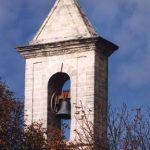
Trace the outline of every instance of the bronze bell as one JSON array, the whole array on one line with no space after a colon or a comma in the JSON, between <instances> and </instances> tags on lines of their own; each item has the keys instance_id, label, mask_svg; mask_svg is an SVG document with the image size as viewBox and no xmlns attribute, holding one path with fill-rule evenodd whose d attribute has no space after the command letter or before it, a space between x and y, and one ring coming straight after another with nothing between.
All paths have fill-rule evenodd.
<instances>
[{"instance_id":1,"label":"bronze bell","mask_svg":"<svg viewBox=\"0 0 150 150\"><path fill-rule=\"evenodd\" d=\"M60 106L60 108L58 112L56 113L57 117L61 118L62 119L70 119L71 117L71 109L70 98L66 98L66 99L61 101Z\"/></svg>"}]
</instances>

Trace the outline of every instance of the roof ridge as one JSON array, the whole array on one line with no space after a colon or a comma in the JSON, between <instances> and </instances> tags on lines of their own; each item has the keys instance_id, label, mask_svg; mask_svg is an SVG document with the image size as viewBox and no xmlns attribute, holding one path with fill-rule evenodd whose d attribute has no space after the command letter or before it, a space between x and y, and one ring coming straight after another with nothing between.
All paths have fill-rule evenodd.
<instances>
[{"instance_id":1,"label":"roof ridge","mask_svg":"<svg viewBox=\"0 0 150 150\"><path fill-rule=\"evenodd\" d=\"M97 34L94 28L89 20L82 9L77 1L78 0L74 0L76 1L76 5L78 9L79 13L80 11L81 17L82 17L85 24L86 25L88 25L88 27L86 26L89 31L91 34L92 35L98 36L97 35ZM88 28L89 26L90 28L91 29ZM93 29L93 31L90 30Z\"/></svg>"},{"instance_id":2,"label":"roof ridge","mask_svg":"<svg viewBox=\"0 0 150 150\"><path fill-rule=\"evenodd\" d=\"M36 35L33 40L36 40L44 28L44 27L49 20L56 8L56 7L60 1L61 0L57 0L54 5L50 11L50 12L47 16L47 17L40 28L39 29ZM31 42L32 44L32 41Z\"/></svg>"},{"instance_id":3,"label":"roof ridge","mask_svg":"<svg viewBox=\"0 0 150 150\"><path fill-rule=\"evenodd\" d=\"M82 10L77 1L78 0L69 0L71 1L65 0L57 0L54 5L44 22L33 39L30 43L31 44L48 43L56 41L61 41L65 40L82 38L93 37L97 36L97 34L92 25Z\"/></svg>"}]
</instances>

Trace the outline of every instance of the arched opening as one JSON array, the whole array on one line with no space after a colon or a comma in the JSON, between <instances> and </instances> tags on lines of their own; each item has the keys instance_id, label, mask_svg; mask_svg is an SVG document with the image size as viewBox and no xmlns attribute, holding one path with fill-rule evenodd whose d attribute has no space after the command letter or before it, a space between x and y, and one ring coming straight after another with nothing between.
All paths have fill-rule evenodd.
<instances>
[{"instance_id":1,"label":"arched opening","mask_svg":"<svg viewBox=\"0 0 150 150\"><path fill-rule=\"evenodd\" d=\"M70 136L70 131L71 115L71 96L70 85L71 83L69 75L65 73L59 72L58 72L51 77L48 83L48 129L51 130L55 130L55 128L59 128L59 129L63 130L65 137L66 140L69 140ZM64 126L66 127L67 125L67 128L64 128Z\"/></svg>"}]
</instances>

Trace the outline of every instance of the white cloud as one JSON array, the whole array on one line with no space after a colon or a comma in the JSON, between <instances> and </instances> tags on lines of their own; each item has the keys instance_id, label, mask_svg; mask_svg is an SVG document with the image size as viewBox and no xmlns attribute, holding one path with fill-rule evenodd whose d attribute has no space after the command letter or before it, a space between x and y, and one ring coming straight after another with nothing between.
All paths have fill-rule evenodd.
<instances>
[{"instance_id":1,"label":"white cloud","mask_svg":"<svg viewBox=\"0 0 150 150\"><path fill-rule=\"evenodd\" d=\"M118 65L112 66L116 68L113 72L119 85L123 85L128 84L133 87L143 87L148 84L150 84L150 66L150 21L149 17L150 11L150 0L85 0L79 0L88 15L91 19L95 26L98 32L103 36L109 40L109 39L119 45L120 49L117 55L112 57L112 63L117 61ZM51 5L56 1L54 0L0 0L0 45L2 43L14 49L15 45L11 46L12 42L15 43L30 40L38 29L43 21L47 15ZM1 40L7 33L7 42ZM3 48L1 47L0 51L2 51ZM1 34L4 32L6 34ZM9 25L9 28L6 26Z\"/></svg>"},{"instance_id":2,"label":"white cloud","mask_svg":"<svg viewBox=\"0 0 150 150\"><path fill-rule=\"evenodd\" d=\"M19 14L19 12L21 9L21 4L22 4L20 0L13 0L13 3L12 0L1 0L0 3L0 27L4 26L11 23L11 22L15 22Z\"/></svg>"},{"instance_id":3,"label":"white cloud","mask_svg":"<svg viewBox=\"0 0 150 150\"><path fill-rule=\"evenodd\" d=\"M114 56L113 60L116 62L116 58L119 64L115 66L117 70L114 70L115 77L115 81L117 81L119 85L123 85L127 84L132 87L143 87L150 84L150 27L150 21L149 17L150 11L149 7L150 5L150 1L148 0L107 0L97 1L95 0L91 2L95 3L95 9L91 10L93 18L95 16L96 25L99 30L104 35L118 44L120 48L117 57ZM101 31L101 26L103 27Z\"/></svg>"},{"instance_id":4,"label":"white cloud","mask_svg":"<svg viewBox=\"0 0 150 150\"><path fill-rule=\"evenodd\" d=\"M139 87L145 86L149 84L150 84L150 45L149 41L150 41L149 37L150 33L150 21L149 17L150 11L149 7L150 5L150 1L144 0L145 1L137 0L135 4L136 4L136 7L132 15L127 18L116 36L116 40L118 40L120 44L120 50L124 52L119 53L122 58L124 57L124 62L123 62L118 66L117 71L117 75L119 78L120 83L125 84L129 84L130 86Z\"/></svg>"}]
</instances>

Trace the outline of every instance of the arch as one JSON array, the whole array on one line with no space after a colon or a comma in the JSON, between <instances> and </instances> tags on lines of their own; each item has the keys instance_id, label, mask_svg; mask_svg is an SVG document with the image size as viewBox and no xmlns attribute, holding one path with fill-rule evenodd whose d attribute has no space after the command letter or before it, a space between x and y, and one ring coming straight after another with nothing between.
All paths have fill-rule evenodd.
<instances>
[{"instance_id":1,"label":"arch","mask_svg":"<svg viewBox=\"0 0 150 150\"><path fill-rule=\"evenodd\" d=\"M46 81L49 82L51 77L56 74L59 73L66 73L70 78L70 79L77 74L76 73L77 68L73 65L67 64L69 63L65 63L59 62L61 63L56 63L52 65L51 65L48 67L46 73L47 71ZM63 63L63 68L62 66Z\"/></svg>"},{"instance_id":2,"label":"arch","mask_svg":"<svg viewBox=\"0 0 150 150\"><path fill-rule=\"evenodd\" d=\"M68 87L68 91L63 91L63 86L69 79L70 81L70 76L66 73L62 72L58 72L54 74L50 77L50 78L48 82L48 115L47 119L48 126L47 124L48 129L54 128L58 128L61 129L61 124L62 118L63 120L65 116L63 115L58 115L59 109L60 111L62 101L67 100L70 110L70 117L68 118L66 117L65 119L69 119L71 118L71 114L70 93L70 87ZM63 99L62 100L62 96L64 96L64 92L65 94L69 94Z\"/></svg>"},{"instance_id":3,"label":"arch","mask_svg":"<svg viewBox=\"0 0 150 150\"><path fill-rule=\"evenodd\" d=\"M48 90L55 91L59 91L63 88L62 87L67 80L70 80L70 78L68 74L60 72L59 72L55 74L50 78L50 79L48 83Z\"/></svg>"}]
</instances>

